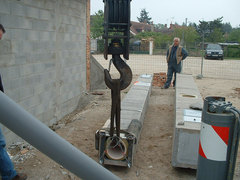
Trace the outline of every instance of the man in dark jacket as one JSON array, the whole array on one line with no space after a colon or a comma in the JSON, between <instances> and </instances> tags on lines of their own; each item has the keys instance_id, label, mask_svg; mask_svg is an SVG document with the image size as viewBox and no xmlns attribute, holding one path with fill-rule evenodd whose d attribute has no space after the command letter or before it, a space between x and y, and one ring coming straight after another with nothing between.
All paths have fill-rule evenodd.
<instances>
[{"instance_id":1,"label":"man in dark jacket","mask_svg":"<svg viewBox=\"0 0 240 180\"><path fill-rule=\"evenodd\" d=\"M1 128L0 129L0 172L2 179L3 180L25 180L27 179L27 175L22 173L17 173L11 160L5 148L6 144L5 139L2 133ZM3 35L5 32L5 31L4 27L0 24L0 40L1 40ZM0 90L1 91L0 93L3 93L4 91L1 76L0 74Z\"/></svg>"},{"instance_id":2,"label":"man in dark jacket","mask_svg":"<svg viewBox=\"0 0 240 180\"><path fill-rule=\"evenodd\" d=\"M167 79L166 83L165 83L163 88L165 89L169 88L169 87L171 84L173 74L174 72L174 77L173 86L175 86L176 78L176 73L180 73L182 68L182 66L181 61L185 59L188 55L187 51L182 47L178 44L180 44L180 39L177 37L175 37L174 40L173 45L169 47L169 48L167 52L167 60L168 66Z\"/></svg>"}]
</instances>

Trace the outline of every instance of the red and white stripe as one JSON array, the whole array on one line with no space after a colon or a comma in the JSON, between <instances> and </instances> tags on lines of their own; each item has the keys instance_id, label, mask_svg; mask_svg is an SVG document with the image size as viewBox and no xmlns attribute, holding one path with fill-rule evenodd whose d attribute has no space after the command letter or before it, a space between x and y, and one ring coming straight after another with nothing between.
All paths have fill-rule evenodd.
<instances>
[{"instance_id":1,"label":"red and white stripe","mask_svg":"<svg viewBox=\"0 0 240 180\"><path fill-rule=\"evenodd\" d=\"M202 121L201 129L199 147L199 154L203 157L210 160L219 161L226 161L227 157L227 151L229 136L229 127L220 127L207 124L203 122Z\"/></svg>"}]
</instances>

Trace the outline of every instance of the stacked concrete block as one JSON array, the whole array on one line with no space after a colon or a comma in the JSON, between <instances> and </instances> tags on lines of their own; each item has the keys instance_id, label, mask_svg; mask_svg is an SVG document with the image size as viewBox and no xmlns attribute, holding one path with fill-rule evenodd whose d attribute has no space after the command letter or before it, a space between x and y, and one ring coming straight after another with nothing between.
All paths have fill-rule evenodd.
<instances>
[{"instance_id":1,"label":"stacked concrete block","mask_svg":"<svg viewBox=\"0 0 240 180\"><path fill-rule=\"evenodd\" d=\"M152 87L152 75L141 75L137 80L132 86L124 98L121 103L121 113L120 130L121 128L120 136L123 141L127 140L127 150L126 155L124 159L118 160L109 158L106 156L107 146L105 143L110 136L109 131L110 133L110 119L108 119L104 125L96 134L96 149L99 150L99 162L103 164L122 166L126 166L131 167L133 163L133 158L135 154L137 145L140 139L140 136L143 125L144 120L148 105ZM115 152L118 153L120 152Z\"/></svg>"},{"instance_id":2,"label":"stacked concrete block","mask_svg":"<svg viewBox=\"0 0 240 180\"><path fill-rule=\"evenodd\" d=\"M4 84L5 90L7 95L44 123L51 125L69 113L76 109L80 98L86 89L86 0L71 0L67 1L55 0L41 1L43 0L24 0L20 1L10 0L0 1L0 22L6 29L6 33L0 43L0 71ZM4 132L10 141L16 138L4 128Z\"/></svg>"},{"instance_id":3,"label":"stacked concrete block","mask_svg":"<svg viewBox=\"0 0 240 180\"><path fill-rule=\"evenodd\" d=\"M177 74L176 88L175 115L174 132L172 158L172 166L176 167L180 167L196 169L197 165L199 141L200 130L201 124L201 111L192 109L190 107L197 104L200 109L203 105L203 101L201 96L192 76L192 75L181 74Z\"/></svg>"}]
</instances>

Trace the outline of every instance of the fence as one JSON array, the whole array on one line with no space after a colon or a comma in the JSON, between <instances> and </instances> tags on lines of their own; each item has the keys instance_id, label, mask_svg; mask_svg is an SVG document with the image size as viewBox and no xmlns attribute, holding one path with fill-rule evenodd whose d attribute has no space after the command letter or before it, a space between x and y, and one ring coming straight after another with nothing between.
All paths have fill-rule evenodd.
<instances>
[{"instance_id":1,"label":"fence","mask_svg":"<svg viewBox=\"0 0 240 180\"><path fill-rule=\"evenodd\" d=\"M205 77L225 79L240 80L240 60L209 60L203 59L203 69L202 73L203 77ZM127 61L132 70L134 75L145 74L149 74L161 72L167 72L167 66L166 59L165 55L158 55L136 54L130 54L130 60ZM183 62L183 66L182 73L190 73L194 76L201 74L201 69L202 57L196 57L188 56ZM109 60L104 59L102 54L94 54L94 56L97 60L104 68L108 69L111 56L109 54ZM112 64L111 69L111 73L118 75L116 70Z\"/></svg>"}]
</instances>

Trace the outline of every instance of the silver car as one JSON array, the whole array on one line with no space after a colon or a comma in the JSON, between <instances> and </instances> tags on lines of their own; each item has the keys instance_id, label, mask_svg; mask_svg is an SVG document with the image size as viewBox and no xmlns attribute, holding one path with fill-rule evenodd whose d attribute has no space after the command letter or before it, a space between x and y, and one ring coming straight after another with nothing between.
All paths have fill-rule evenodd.
<instances>
[{"instance_id":1,"label":"silver car","mask_svg":"<svg viewBox=\"0 0 240 180\"><path fill-rule=\"evenodd\" d=\"M205 59L211 59L209 58L214 59L219 59L223 60L224 54L223 56L223 51L220 45L218 44L208 44L206 49L205 52Z\"/></svg>"}]
</instances>

